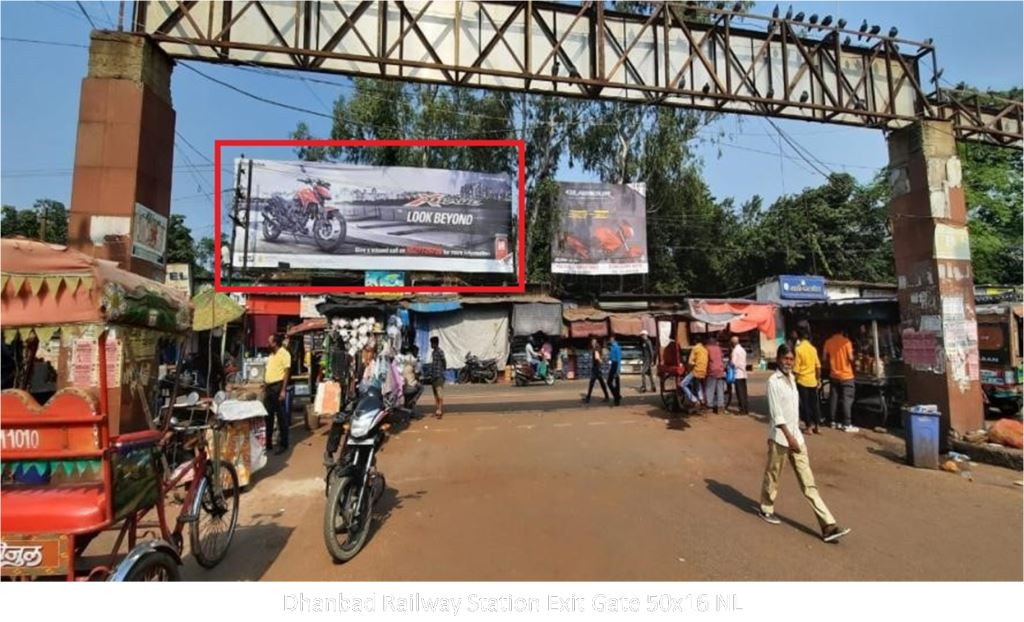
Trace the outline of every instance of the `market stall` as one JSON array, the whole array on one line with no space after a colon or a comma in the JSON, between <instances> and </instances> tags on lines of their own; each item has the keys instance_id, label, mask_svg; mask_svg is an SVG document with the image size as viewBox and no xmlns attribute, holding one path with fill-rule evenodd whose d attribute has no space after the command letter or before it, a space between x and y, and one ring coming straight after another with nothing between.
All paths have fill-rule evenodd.
<instances>
[{"instance_id":1,"label":"market stall","mask_svg":"<svg viewBox=\"0 0 1024 622\"><path fill-rule=\"evenodd\" d=\"M854 409L855 415L865 416L865 422L878 426L886 426L905 400L906 391L903 367L903 350L898 303L893 298L858 298L823 302L787 308L784 313L787 326L795 327L805 321L810 327L812 342L821 354L825 340L839 330L845 329L854 346L855 396ZM822 376L827 382L828 370L822 369ZM934 346L928 356L934 360Z\"/></svg>"},{"instance_id":2,"label":"market stall","mask_svg":"<svg viewBox=\"0 0 1024 622\"><path fill-rule=\"evenodd\" d=\"M1024 355L1022 351L1024 304L1003 302L1003 303L979 305L976 309L981 382L988 408L1006 416L1020 416L1022 401L1022 385L1024 381Z\"/></svg>"}]
</instances>

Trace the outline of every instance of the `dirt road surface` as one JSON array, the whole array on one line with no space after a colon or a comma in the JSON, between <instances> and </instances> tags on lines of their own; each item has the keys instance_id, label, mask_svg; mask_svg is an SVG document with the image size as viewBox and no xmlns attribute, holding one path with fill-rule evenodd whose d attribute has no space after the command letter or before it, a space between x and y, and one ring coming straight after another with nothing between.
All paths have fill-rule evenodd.
<instances>
[{"instance_id":1,"label":"dirt road surface","mask_svg":"<svg viewBox=\"0 0 1024 622\"><path fill-rule=\"evenodd\" d=\"M449 412L442 421L423 418L391 436L378 462L388 482L368 545L351 563L335 566L323 545L321 528L324 498L322 458L327 426L307 434L296 415L292 451L273 457L243 497L239 528L226 561L208 572L189 560L183 574L191 580L1023 580L1021 473L981 464L973 468L974 481L944 472L915 469L904 464L902 439L869 431L853 434L830 430L808 439L811 463L823 498L839 521L854 531L837 545L821 543L813 515L787 465L776 509L783 523L769 526L754 514L765 458L766 429L763 416L716 415L669 423L656 395L637 393L633 378L625 377L623 406L580 403L582 381L519 388L506 385L449 387ZM765 413L763 378L751 381L752 409ZM426 394L419 411L432 412L433 402Z\"/></svg>"}]
</instances>

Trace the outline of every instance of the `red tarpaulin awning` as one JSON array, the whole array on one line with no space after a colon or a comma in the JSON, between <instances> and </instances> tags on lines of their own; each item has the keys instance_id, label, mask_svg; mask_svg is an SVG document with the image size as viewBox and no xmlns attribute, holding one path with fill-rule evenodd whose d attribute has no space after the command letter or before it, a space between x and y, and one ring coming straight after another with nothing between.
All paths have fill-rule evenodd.
<instances>
[{"instance_id":1,"label":"red tarpaulin awning","mask_svg":"<svg viewBox=\"0 0 1024 622\"><path fill-rule=\"evenodd\" d=\"M734 301L696 300L689 300L690 313L696 320L710 324L728 324L730 330L735 333L741 333L756 329L769 338L775 338L775 305L755 302Z\"/></svg>"}]
</instances>

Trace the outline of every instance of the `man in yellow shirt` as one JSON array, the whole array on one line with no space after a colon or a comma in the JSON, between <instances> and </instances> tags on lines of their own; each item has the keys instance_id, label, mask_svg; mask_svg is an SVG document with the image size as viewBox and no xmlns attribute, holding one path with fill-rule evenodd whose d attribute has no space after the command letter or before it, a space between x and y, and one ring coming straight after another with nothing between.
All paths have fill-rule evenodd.
<instances>
[{"instance_id":1,"label":"man in yellow shirt","mask_svg":"<svg viewBox=\"0 0 1024 622\"><path fill-rule=\"evenodd\" d=\"M697 336L696 344L691 351L688 360L689 371L680 384L688 400L694 405L699 402L701 406L706 406L706 398L704 388L704 384L707 377L709 358L707 349L704 345L704 336ZM696 392L692 391L691 386L696 382Z\"/></svg>"},{"instance_id":2,"label":"man in yellow shirt","mask_svg":"<svg viewBox=\"0 0 1024 622\"><path fill-rule=\"evenodd\" d=\"M795 361L793 369L798 389L800 414L806 428L811 429L814 434L819 434L820 413L818 391L820 384L820 377L821 365L816 348L810 341L809 327L802 325L798 329L798 340L795 350Z\"/></svg>"},{"instance_id":3,"label":"man in yellow shirt","mask_svg":"<svg viewBox=\"0 0 1024 622\"><path fill-rule=\"evenodd\" d=\"M829 417L831 425L848 432L855 432L860 431L852 423L852 408L854 400L855 386L853 366L854 356L854 348L844 329L839 330L824 343L824 360L829 370L830 381L829 402ZM843 420L841 424L836 416L840 400L842 400L843 412Z\"/></svg>"},{"instance_id":4,"label":"man in yellow shirt","mask_svg":"<svg viewBox=\"0 0 1024 622\"><path fill-rule=\"evenodd\" d=\"M291 366L291 356L287 349L282 347L283 339L279 334L272 334L268 341L271 352L266 364L264 382L264 403L267 411L266 422L266 435L268 452L272 447L275 421L279 428L279 438L278 447L275 453L279 455L287 451L289 442L290 414L284 407Z\"/></svg>"}]
</instances>

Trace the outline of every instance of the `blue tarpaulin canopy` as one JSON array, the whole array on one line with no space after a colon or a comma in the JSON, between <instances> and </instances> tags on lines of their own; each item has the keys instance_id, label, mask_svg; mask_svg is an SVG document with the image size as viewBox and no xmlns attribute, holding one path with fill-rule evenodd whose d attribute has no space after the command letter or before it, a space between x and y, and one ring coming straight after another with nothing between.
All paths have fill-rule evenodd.
<instances>
[{"instance_id":1,"label":"blue tarpaulin canopy","mask_svg":"<svg viewBox=\"0 0 1024 622\"><path fill-rule=\"evenodd\" d=\"M461 308L461 303L456 300L448 300L446 301L422 302L414 302L409 304L409 310L420 313L440 313L458 310Z\"/></svg>"}]
</instances>

